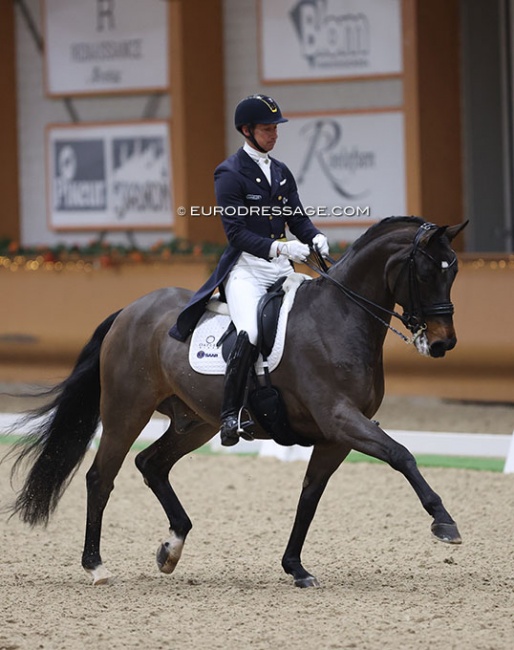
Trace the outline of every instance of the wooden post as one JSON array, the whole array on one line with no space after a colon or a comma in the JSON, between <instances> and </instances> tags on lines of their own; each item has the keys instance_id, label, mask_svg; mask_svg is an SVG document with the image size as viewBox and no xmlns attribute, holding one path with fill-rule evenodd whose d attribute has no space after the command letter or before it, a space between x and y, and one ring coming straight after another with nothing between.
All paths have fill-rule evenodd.
<instances>
[{"instance_id":1,"label":"wooden post","mask_svg":"<svg viewBox=\"0 0 514 650\"><path fill-rule=\"evenodd\" d=\"M440 225L449 225L460 223L463 218L463 202L461 137L459 0L403 0L404 42L404 103L406 119L407 163L407 201L409 213L421 216ZM455 243L457 247L463 242L460 238Z\"/></svg>"},{"instance_id":2,"label":"wooden post","mask_svg":"<svg viewBox=\"0 0 514 650\"><path fill-rule=\"evenodd\" d=\"M0 2L0 122L2 133L2 140L0 148L0 195L2 203L2 215L0 221L0 238L7 238L18 241L20 237L18 144L17 133L17 107L16 84L15 35L14 12L15 2Z\"/></svg>"},{"instance_id":3,"label":"wooden post","mask_svg":"<svg viewBox=\"0 0 514 650\"><path fill-rule=\"evenodd\" d=\"M169 3L170 39L170 73L172 113L171 120L173 179L175 211L182 205L186 211L186 216L175 215L175 234L195 242L224 242L225 238L219 216L190 216L190 206L215 206L213 174L215 168L225 157L225 138L222 8L222 0L173 0Z\"/></svg>"}]
</instances>

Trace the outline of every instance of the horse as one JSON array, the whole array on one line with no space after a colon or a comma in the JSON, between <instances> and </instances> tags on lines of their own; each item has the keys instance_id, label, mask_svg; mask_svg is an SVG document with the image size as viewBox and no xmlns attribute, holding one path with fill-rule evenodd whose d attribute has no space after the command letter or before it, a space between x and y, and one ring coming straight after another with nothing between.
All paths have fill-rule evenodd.
<instances>
[{"instance_id":1,"label":"horse","mask_svg":"<svg viewBox=\"0 0 514 650\"><path fill-rule=\"evenodd\" d=\"M315 279L304 281L299 287L289 315L283 358L272 374L273 385L281 391L292 431L313 444L290 536L282 560L282 567L298 587L319 587L318 579L302 566L301 553L310 524L329 479L353 449L388 464L406 477L427 513L432 517L431 532L438 540L452 544L462 543L458 528L440 498L423 477L412 454L384 432L373 418L384 396L383 345L388 328L408 339L389 324L394 315L414 334L410 340L424 356L442 357L457 344L450 293L457 271L457 259L450 242L467 223L440 227L419 217L391 217L375 223L348 248L341 258ZM13 473L26 463L27 476L9 511L30 525L46 524L85 455L101 419L103 430L94 460L86 475L87 512L82 564L96 585L110 582L111 575L100 555L101 528L104 510L124 458L155 411L168 416L169 426L163 435L135 456L135 464L168 517L169 534L157 549L156 560L161 573L174 572L192 523L169 481L170 471L178 460L208 442L218 432L223 377L201 375L190 369L187 344L171 338L167 332L192 294L182 288L161 288L140 298L102 321L82 350L70 375L51 390L51 400L28 417L38 418L29 439L16 445ZM253 435L264 440L271 436L257 424ZM403 316L394 311L395 304L404 308Z\"/></svg>"}]
</instances>

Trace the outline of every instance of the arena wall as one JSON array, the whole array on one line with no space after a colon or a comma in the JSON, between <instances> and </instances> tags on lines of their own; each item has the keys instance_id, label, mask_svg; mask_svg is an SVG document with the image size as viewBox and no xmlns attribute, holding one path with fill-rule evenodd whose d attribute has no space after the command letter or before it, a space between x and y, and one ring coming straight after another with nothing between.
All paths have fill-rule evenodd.
<instances>
[{"instance_id":1,"label":"arena wall","mask_svg":"<svg viewBox=\"0 0 514 650\"><path fill-rule=\"evenodd\" d=\"M191 37L192 1L171 3L187 28L181 44L175 78L185 86L172 99L166 93L154 98L145 95L74 98L70 99L79 122L141 119L151 111L151 117L182 124L181 159L185 165L177 165L174 173L193 176L195 161L209 143L210 155L222 159L241 144L232 124L232 109L240 98L257 91L271 93L285 112L304 112L404 108L408 120L408 211L438 223L456 223L463 220L459 128L460 112L458 88L458 1L434 0L428 9L420 0L404 0L406 64L404 77L310 83L265 84L260 80L256 0L218 0L222 11L222 26L210 21L217 34L210 44L223 58L222 83L205 74L205 56ZM114 268L92 267L88 273L76 269L24 271L0 268L0 294L4 298L0 331L0 380L27 376L24 369L67 368L98 322L113 311L153 289L172 284L197 289L212 268L213 260L195 258L161 265L123 264ZM454 294L459 345L443 360L425 360L395 337L388 335L385 350L388 390L399 394L431 394L456 398L514 401L514 338L512 334L514 257L476 259L463 255ZM9 189L19 175L19 192L10 192L11 203L5 203L3 222L13 220L6 236L19 228L18 237L23 245L87 245L98 233L55 233L48 228L45 206L45 128L49 123L70 122L69 102L45 96L42 54L17 4L9 34L15 41L16 71L17 130L17 148L6 135L6 161L0 165L5 189ZM149 247L173 232L135 232L133 239L139 247ZM24 0L37 30L42 31L40 0ZM445 61L434 65L433 34L440 35L440 25L445 25L446 40L438 40L437 56ZM196 203L193 183L179 182L189 203ZM101 233L110 242L130 243L126 233ZM225 114L222 127L203 118L214 110L210 103L214 102L217 116ZM187 66L197 62L193 92L187 82ZM13 125L13 106L5 104L3 122ZM216 143L194 126L206 122ZM200 191L212 192L210 171ZM202 92L201 79L216 86L212 92ZM14 83L5 84L6 94L13 100ZM346 237L334 229L329 235L337 241ZM203 109L193 116L184 109L188 106ZM215 3L196 0L196 5L210 6ZM455 246L463 246L467 230ZM457 74L450 80L441 73ZM208 169L215 167L209 156ZM217 42L222 29L223 44Z\"/></svg>"},{"instance_id":2,"label":"arena wall","mask_svg":"<svg viewBox=\"0 0 514 650\"><path fill-rule=\"evenodd\" d=\"M146 293L165 286L181 286L192 289L199 287L211 271L214 260L185 259L171 263L150 265L121 265L115 268L93 268L88 272L76 270L46 271L0 269L0 290L5 306L0 324L0 381L21 380L33 377L52 377L69 370L76 356L95 328L105 317ZM428 395L456 399L510 402L514 401L514 338L512 334L514 311L511 289L514 279L514 258L507 259L461 260L460 269L453 291L458 346L443 359L426 359L391 333L387 335L385 349L386 381L388 393L400 395Z\"/></svg>"}]
</instances>

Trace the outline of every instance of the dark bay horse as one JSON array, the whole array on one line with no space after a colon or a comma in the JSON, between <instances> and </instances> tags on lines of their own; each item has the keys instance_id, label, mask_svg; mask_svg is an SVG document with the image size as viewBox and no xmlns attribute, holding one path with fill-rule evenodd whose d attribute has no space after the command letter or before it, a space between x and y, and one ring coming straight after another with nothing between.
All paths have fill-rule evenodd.
<instances>
[{"instance_id":1,"label":"dark bay horse","mask_svg":"<svg viewBox=\"0 0 514 650\"><path fill-rule=\"evenodd\" d=\"M466 224L441 228L415 217L393 217L379 222L362 235L325 276L301 284L289 317L285 349L281 363L272 374L273 384L281 389L293 432L313 441L313 451L307 468L293 526L281 565L299 587L317 586L317 580L301 564L301 551L319 501L330 478L352 449L384 461L404 475L433 520L431 531L441 541L457 544L461 541L457 526L438 496L422 476L410 451L390 438L372 419L382 400L384 391L382 348L395 303L404 308L403 323L413 332L418 352L439 358L456 345L450 290L458 268L450 242ZM14 472L24 460L29 464L26 480L11 510L31 525L46 523L83 458L101 418L103 433L94 461L87 474L87 521L82 563L97 585L108 581L110 575L100 556L101 519L120 467L129 450L155 410L170 417L170 425L164 435L136 456L136 465L161 504L169 520L169 536L157 551L157 564L163 573L173 572L192 524L169 482L169 471L179 459L204 444L218 432L223 377L196 374L188 364L188 346L169 337L167 332L191 294L184 289L168 288L150 293L103 321L82 351L70 376L52 390L53 401L36 413L47 417L37 425L28 443L19 446ZM256 437L270 437L259 429Z\"/></svg>"}]
</instances>

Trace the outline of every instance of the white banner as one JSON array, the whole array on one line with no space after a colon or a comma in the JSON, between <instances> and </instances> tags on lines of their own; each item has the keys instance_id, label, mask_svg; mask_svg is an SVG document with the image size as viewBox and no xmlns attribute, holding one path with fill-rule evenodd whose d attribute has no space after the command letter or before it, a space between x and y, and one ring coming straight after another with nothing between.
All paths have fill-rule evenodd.
<instances>
[{"instance_id":1,"label":"white banner","mask_svg":"<svg viewBox=\"0 0 514 650\"><path fill-rule=\"evenodd\" d=\"M44 12L46 84L48 95L96 94L164 89L168 87L168 55L167 3L160 0L85 0L44 0L43 7Z\"/></svg>"},{"instance_id":2,"label":"white banner","mask_svg":"<svg viewBox=\"0 0 514 650\"><path fill-rule=\"evenodd\" d=\"M402 71L402 35L401 0L260 0L260 51L261 75L264 82L317 80L367 76L401 75Z\"/></svg>"},{"instance_id":3,"label":"white banner","mask_svg":"<svg viewBox=\"0 0 514 650\"><path fill-rule=\"evenodd\" d=\"M279 139L272 154L289 166L297 181L301 200L309 215L316 222L336 226L345 225L356 226L389 216L406 214L406 182L404 117L401 111L384 111L320 115L296 115L286 114L290 121L279 126Z\"/></svg>"},{"instance_id":4,"label":"white banner","mask_svg":"<svg viewBox=\"0 0 514 650\"><path fill-rule=\"evenodd\" d=\"M47 163L49 222L50 228L58 230L96 230L169 228L173 223L172 214L171 165L168 124L164 122L144 122L107 125L50 125L47 130Z\"/></svg>"}]
</instances>

